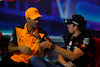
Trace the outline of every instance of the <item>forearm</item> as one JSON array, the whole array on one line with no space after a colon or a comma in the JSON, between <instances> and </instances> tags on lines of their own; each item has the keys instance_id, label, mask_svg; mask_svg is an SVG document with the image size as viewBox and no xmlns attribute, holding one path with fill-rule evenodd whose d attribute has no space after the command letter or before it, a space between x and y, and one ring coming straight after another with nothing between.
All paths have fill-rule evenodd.
<instances>
[{"instance_id":1,"label":"forearm","mask_svg":"<svg viewBox=\"0 0 100 67\"><path fill-rule=\"evenodd\" d=\"M66 63L68 62L64 60L66 59L60 55L59 55L57 59L59 63L63 65L65 63Z\"/></svg>"},{"instance_id":2,"label":"forearm","mask_svg":"<svg viewBox=\"0 0 100 67\"><path fill-rule=\"evenodd\" d=\"M62 48L56 45L55 45L49 41L50 40L44 39L47 40L43 42L40 44L41 48L42 46L44 50L46 48L53 49L62 56L72 61L73 61L78 58L84 55L84 53L80 48L76 48L74 51L70 51Z\"/></svg>"},{"instance_id":3,"label":"forearm","mask_svg":"<svg viewBox=\"0 0 100 67\"><path fill-rule=\"evenodd\" d=\"M41 48L39 44L38 51L38 55L43 58L44 58L45 55L47 51L47 49L43 49L42 46Z\"/></svg>"},{"instance_id":4,"label":"forearm","mask_svg":"<svg viewBox=\"0 0 100 67\"><path fill-rule=\"evenodd\" d=\"M10 45L8 47L8 51L12 53L18 51L18 46Z\"/></svg>"},{"instance_id":5,"label":"forearm","mask_svg":"<svg viewBox=\"0 0 100 67\"><path fill-rule=\"evenodd\" d=\"M47 51L47 49L43 49L40 45L40 42L43 42L45 40L43 39L39 39L39 44L37 45L39 45L38 50L38 55L43 58L44 58L45 55ZM46 35L45 37L47 38Z\"/></svg>"},{"instance_id":6,"label":"forearm","mask_svg":"<svg viewBox=\"0 0 100 67\"><path fill-rule=\"evenodd\" d=\"M55 49L54 50L61 55L66 58L71 60L71 61L75 60L75 56L74 52L64 49L56 45L55 44Z\"/></svg>"}]
</instances>

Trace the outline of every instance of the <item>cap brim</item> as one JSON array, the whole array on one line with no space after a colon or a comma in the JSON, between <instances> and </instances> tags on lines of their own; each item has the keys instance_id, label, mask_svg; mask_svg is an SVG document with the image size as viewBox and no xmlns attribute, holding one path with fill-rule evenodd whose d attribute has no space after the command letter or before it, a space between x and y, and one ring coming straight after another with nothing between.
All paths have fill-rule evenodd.
<instances>
[{"instance_id":1,"label":"cap brim","mask_svg":"<svg viewBox=\"0 0 100 67\"><path fill-rule=\"evenodd\" d=\"M44 17L42 15L38 14L39 15L35 15L31 17L30 18L34 20L39 17Z\"/></svg>"},{"instance_id":2,"label":"cap brim","mask_svg":"<svg viewBox=\"0 0 100 67\"><path fill-rule=\"evenodd\" d=\"M69 24L73 24L72 21L72 19L68 19L63 21L65 22L63 23Z\"/></svg>"}]
</instances>

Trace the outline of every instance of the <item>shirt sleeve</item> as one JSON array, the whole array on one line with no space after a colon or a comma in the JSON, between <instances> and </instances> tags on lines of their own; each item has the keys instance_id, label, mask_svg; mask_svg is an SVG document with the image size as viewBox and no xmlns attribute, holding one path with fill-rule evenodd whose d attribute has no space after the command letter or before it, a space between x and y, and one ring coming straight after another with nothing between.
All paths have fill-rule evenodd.
<instances>
[{"instance_id":1,"label":"shirt sleeve","mask_svg":"<svg viewBox=\"0 0 100 67\"><path fill-rule=\"evenodd\" d=\"M18 45L17 42L16 30L14 30L12 36L11 35L9 43L13 44L17 46Z\"/></svg>"},{"instance_id":2,"label":"shirt sleeve","mask_svg":"<svg viewBox=\"0 0 100 67\"><path fill-rule=\"evenodd\" d=\"M90 38L88 37L84 37L81 41L77 47L79 48L84 52L85 52L90 44Z\"/></svg>"},{"instance_id":3,"label":"shirt sleeve","mask_svg":"<svg viewBox=\"0 0 100 67\"><path fill-rule=\"evenodd\" d=\"M41 42L45 41L44 37L46 37L49 41L50 39L46 32L45 31L43 38L42 37Z\"/></svg>"}]
</instances>

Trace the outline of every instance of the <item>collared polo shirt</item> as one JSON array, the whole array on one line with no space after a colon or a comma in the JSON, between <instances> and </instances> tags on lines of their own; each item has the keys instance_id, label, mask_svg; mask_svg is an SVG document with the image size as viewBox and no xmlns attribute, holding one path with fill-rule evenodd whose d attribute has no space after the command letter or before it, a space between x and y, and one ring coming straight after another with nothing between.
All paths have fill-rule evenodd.
<instances>
[{"instance_id":1,"label":"collared polo shirt","mask_svg":"<svg viewBox=\"0 0 100 67\"><path fill-rule=\"evenodd\" d=\"M73 61L72 61L76 66L77 67L86 67L90 64L93 64L94 58L95 52L94 54L95 50L95 45L94 41L90 35L85 32L87 31L85 31L76 37L72 36L74 35L69 35L65 41L66 41L65 49L69 50L70 51L74 52L74 51L77 47L81 49L84 53L84 55L77 59ZM66 61L70 61L70 60L66 58Z\"/></svg>"},{"instance_id":2,"label":"collared polo shirt","mask_svg":"<svg viewBox=\"0 0 100 67\"><path fill-rule=\"evenodd\" d=\"M32 51L32 54L31 55L27 55L23 53L20 51L17 52L12 55L14 56L11 56L11 59L16 62L21 63L19 62L23 62L27 64L28 63L30 58L35 55L36 55L38 50L39 42L38 38L35 37L29 34L27 30L27 26L26 28L27 23L24 25L23 25L16 27L13 33L11 38L10 39L10 43L8 44L15 44L17 46L25 46L29 47ZM39 27L32 33L35 34L35 32L38 32L40 36L42 39L43 40L46 35L47 38L47 34L46 31L45 31Z\"/></svg>"}]
</instances>

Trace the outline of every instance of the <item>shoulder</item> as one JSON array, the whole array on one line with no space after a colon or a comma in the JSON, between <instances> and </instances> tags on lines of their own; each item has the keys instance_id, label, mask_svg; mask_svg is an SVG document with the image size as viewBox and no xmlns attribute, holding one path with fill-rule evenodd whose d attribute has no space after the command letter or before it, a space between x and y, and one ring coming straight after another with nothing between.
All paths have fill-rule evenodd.
<instances>
[{"instance_id":1,"label":"shoulder","mask_svg":"<svg viewBox=\"0 0 100 67\"><path fill-rule=\"evenodd\" d=\"M88 33L86 32L88 31L84 31L80 37L80 38L85 39L83 38L87 39L85 38L89 39L92 39L92 36Z\"/></svg>"},{"instance_id":2,"label":"shoulder","mask_svg":"<svg viewBox=\"0 0 100 67\"><path fill-rule=\"evenodd\" d=\"M19 28L24 29L24 24L22 25L16 26L16 28Z\"/></svg>"},{"instance_id":3,"label":"shoulder","mask_svg":"<svg viewBox=\"0 0 100 67\"><path fill-rule=\"evenodd\" d=\"M88 39L90 40L88 41L93 41L93 39L91 35L86 32L85 31L84 36L83 38L87 40Z\"/></svg>"},{"instance_id":4,"label":"shoulder","mask_svg":"<svg viewBox=\"0 0 100 67\"><path fill-rule=\"evenodd\" d=\"M13 34L16 34L16 28L19 29L17 28L24 29L24 25L18 25L20 26L16 26L13 32Z\"/></svg>"},{"instance_id":5,"label":"shoulder","mask_svg":"<svg viewBox=\"0 0 100 67\"><path fill-rule=\"evenodd\" d=\"M80 37L80 42L85 45L87 46L90 45L94 44L94 40L93 39L91 35L90 37L90 33L89 35L86 31L85 34L84 32L81 38Z\"/></svg>"},{"instance_id":6,"label":"shoulder","mask_svg":"<svg viewBox=\"0 0 100 67\"><path fill-rule=\"evenodd\" d=\"M39 33L48 33L46 31L39 27Z\"/></svg>"}]
</instances>

